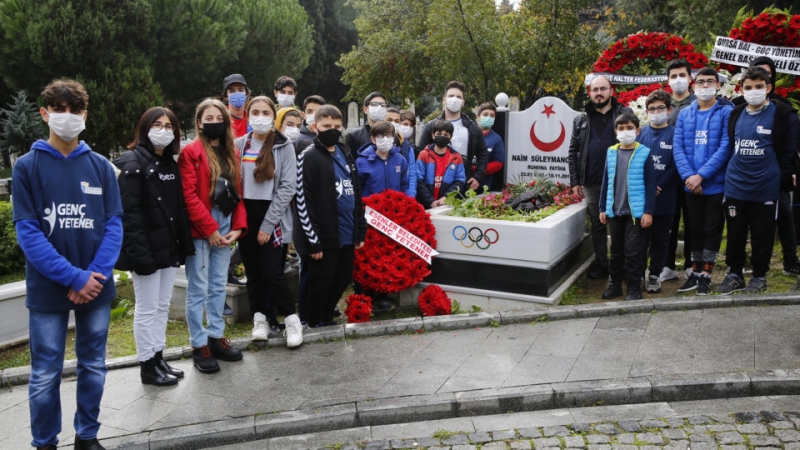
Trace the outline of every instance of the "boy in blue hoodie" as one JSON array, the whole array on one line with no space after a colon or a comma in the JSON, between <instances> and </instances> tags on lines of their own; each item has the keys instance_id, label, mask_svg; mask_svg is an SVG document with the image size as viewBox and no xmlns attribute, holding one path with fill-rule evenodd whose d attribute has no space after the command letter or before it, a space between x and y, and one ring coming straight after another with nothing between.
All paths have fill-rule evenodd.
<instances>
[{"instance_id":1,"label":"boy in blue hoodie","mask_svg":"<svg viewBox=\"0 0 800 450\"><path fill-rule=\"evenodd\" d=\"M661 283L660 278L665 267L669 247L672 224L672 217L676 209L677 182L678 178L672 154L674 127L668 124L668 119L672 111L670 95L665 91L659 90L652 93L647 97L646 106L649 124L642 128L638 141L650 149L650 158L656 175L656 195L653 222L648 240L650 257L650 269L646 287L648 293L657 293L661 291Z\"/></svg>"},{"instance_id":2,"label":"boy in blue hoodie","mask_svg":"<svg viewBox=\"0 0 800 450\"><path fill-rule=\"evenodd\" d=\"M609 270L611 281L608 288L602 295L602 299L612 299L623 295L622 284L623 279L627 282L628 290L625 300L637 300L642 298L641 286L646 264L646 252L647 230L652 224L655 201L656 179L653 165L650 161L650 149L635 140L640 133L639 120L635 114L628 112L620 115L615 122L616 138L620 142L608 149L599 200L599 218L604 225L608 223L611 239Z\"/></svg>"},{"instance_id":3,"label":"boy in blue hoodie","mask_svg":"<svg viewBox=\"0 0 800 450\"><path fill-rule=\"evenodd\" d=\"M395 140L395 129L388 121L378 121L370 129L370 143L366 144L359 149L356 161L356 167L361 183L363 198L390 189L403 193L407 193L409 182L409 166L405 156L401 154L399 147L394 146Z\"/></svg>"},{"instance_id":4,"label":"boy in blue hoodie","mask_svg":"<svg viewBox=\"0 0 800 450\"><path fill-rule=\"evenodd\" d=\"M48 141L39 140L32 145L31 151L17 161L13 179L13 217L20 246L26 256L26 306L29 310L31 366L29 401L33 446L42 449L55 449L61 429L60 385L70 310L75 314L75 346L77 358L77 410L75 416L75 449L103 450L96 438L100 425L98 418L106 372L105 357L111 302L116 295L112 272L122 245L122 208L116 177L109 161L92 151L78 136L85 126L88 97L83 85L71 80L55 80L42 91L44 106L39 111L50 130Z\"/></svg>"}]
</instances>

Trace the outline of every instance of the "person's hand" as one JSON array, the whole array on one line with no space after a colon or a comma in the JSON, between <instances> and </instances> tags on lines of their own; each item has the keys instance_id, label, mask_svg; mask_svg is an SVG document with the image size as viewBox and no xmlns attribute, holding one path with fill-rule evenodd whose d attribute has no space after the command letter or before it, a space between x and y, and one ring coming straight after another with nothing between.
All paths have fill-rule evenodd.
<instances>
[{"instance_id":1,"label":"person's hand","mask_svg":"<svg viewBox=\"0 0 800 450\"><path fill-rule=\"evenodd\" d=\"M702 188L701 186L703 181L703 177L698 174L696 174L687 178L685 182L685 186L693 193L699 195L702 193Z\"/></svg>"},{"instance_id":2,"label":"person's hand","mask_svg":"<svg viewBox=\"0 0 800 450\"><path fill-rule=\"evenodd\" d=\"M661 191L662 193L662 188L660 186L656 186L656 196L660 195Z\"/></svg>"},{"instance_id":3,"label":"person's hand","mask_svg":"<svg viewBox=\"0 0 800 450\"><path fill-rule=\"evenodd\" d=\"M317 260L322 259L323 255L323 252L317 252L319 253L314 253L309 255L312 259Z\"/></svg>"},{"instance_id":4,"label":"person's hand","mask_svg":"<svg viewBox=\"0 0 800 450\"><path fill-rule=\"evenodd\" d=\"M364 245L364 241L359 242L356 246L355 249L361 249Z\"/></svg>"},{"instance_id":5,"label":"person's hand","mask_svg":"<svg viewBox=\"0 0 800 450\"><path fill-rule=\"evenodd\" d=\"M650 214L644 213L641 219L641 227L644 228L649 228L652 224L652 215Z\"/></svg>"},{"instance_id":6,"label":"person's hand","mask_svg":"<svg viewBox=\"0 0 800 450\"><path fill-rule=\"evenodd\" d=\"M224 245L222 242L223 239L218 229L213 234L208 237L208 241L211 246L214 247L220 247Z\"/></svg>"},{"instance_id":7,"label":"person's hand","mask_svg":"<svg viewBox=\"0 0 800 450\"><path fill-rule=\"evenodd\" d=\"M78 305L88 303L95 299L103 289L103 285L101 281L105 281L107 279L102 273L92 272L89 279L80 291L76 292L72 289L69 290L68 297L72 302Z\"/></svg>"},{"instance_id":8,"label":"person's hand","mask_svg":"<svg viewBox=\"0 0 800 450\"><path fill-rule=\"evenodd\" d=\"M446 197L443 197L431 203L431 208L435 208L436 207L445 205Z\"/></svg>"},{"instance_id":9,"label":"person's hand","mask_svg":"<svg viewBox=\"0 0 800 450\"><path fill-rule=\"evenodd\" d=\"M261 245L268 243L272 236L260 230L259 231L257 237L257 242Z\"/></svg>"},{"instance_id":10,"label":"person's hand","mask_svg":"<svg viewBox=\"0 0 800 450\"><path fill-rule=\"evenodd\" d=\"M581 196L583 196L583 191L582 186L578 185L572 187L572 193Z\"/></svg>"},{"instance_id":11,"label":"person's hand","mask_svg":"<svg viewBox=\"0 0 800 450\"><path fill-rule=\"evenodd\" d=\"M600 214L599 212L599 219L602 224L607 224L607 217L605 212L601 212Z\"/></svg>"},{"instance_id":12,"label":"person's hand","mask_svg":"<svg viewBox=\"0 0 800 450\"><path fill-rule=\"evenodd\" d=\"M242 233L241 229L236 229L238 230L233 230L228 233L222 237L222 245L219 247L229 246L233 244L238 238Z\"/></svg>"},{"instance_id":13,"label":"person's hand","mask_svg":"<svg viewBox=\"0 0 800 450\"><path fill-rule=\"evenodd\" d=\"M474 190L476 190L480 187L480 183L473 177L466 181L466 183L469 187Z\"/></svg>"}]
</instances>

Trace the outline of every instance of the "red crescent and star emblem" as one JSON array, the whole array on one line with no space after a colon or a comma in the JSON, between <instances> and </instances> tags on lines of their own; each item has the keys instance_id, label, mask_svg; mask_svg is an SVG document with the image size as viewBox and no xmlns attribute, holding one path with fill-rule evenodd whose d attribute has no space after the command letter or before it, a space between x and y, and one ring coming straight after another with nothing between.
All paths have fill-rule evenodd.
<instances>
[{"instance_id":1,"label":"red crescent and star emblem","mask_svg":"<svg viewBox=\"0 0 800 450\"><path fill-rule=\"evenodd\" d=\"M559 121L561 128L561 132L557 139L551 142L544 142L537 137L535 131L536 122L535 120L530 129L530 138L533 145L539 150L546 152L551 152L556 150L561 147L566 137L566 131L563 122ZM546 115L548 119L551 114L556 114L553 109L553 105L545 105L542 114Z\"/></svg>"}]
</instances>

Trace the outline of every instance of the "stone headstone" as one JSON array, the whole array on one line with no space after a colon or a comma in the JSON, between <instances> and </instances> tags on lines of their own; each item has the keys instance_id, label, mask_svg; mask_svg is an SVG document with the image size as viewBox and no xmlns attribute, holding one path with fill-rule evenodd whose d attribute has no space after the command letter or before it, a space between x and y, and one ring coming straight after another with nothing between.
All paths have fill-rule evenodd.
<instances>
[{"instance_id":1,"label":"stone headstone","mask_svg":"<svg viewBox=\"0 0 800 450\"><path fill-rule=\"evenodd\" d=\"M359 120L359 111L358 104L354 102L350 102L348 105L347 121L346 128L358 128L361 126Z\"/></svg>"}]
</instances>

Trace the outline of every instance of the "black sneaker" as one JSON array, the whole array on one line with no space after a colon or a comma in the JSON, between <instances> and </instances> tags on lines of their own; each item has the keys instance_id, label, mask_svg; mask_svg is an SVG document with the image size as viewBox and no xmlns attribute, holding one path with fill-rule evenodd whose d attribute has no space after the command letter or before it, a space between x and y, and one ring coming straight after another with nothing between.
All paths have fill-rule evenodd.
<instances>
[{"instance_id":1,"label":"black sneaker","mask_svg":"<svg viewBox=\"0 0 800 450\"><path fill-rule=\"evenodd\" d=\"M782 274L785 276L800 276L800 264L793 264L795 265L786 266L785 265Z\"/></svg>"},{"instance_id":2,"label":"black sneaker","mask_svg":"<svg viewBox=\"0 0 800 450\"><path fill-rule=\"evenodd\" d=\"M592 268L587 275L587 278L595 280L606 279L608 278L608 267L607 263L595 261Z\"/></svg>"},{"instance_id":3,"label":"black sneaker","mask_svg":"<svg viewBox=\"0 0 800 450\"><path fill-rule=\"evenodd\" d=\"M640 286L640 282L635 284L629 284L627 294L625 297L626 301L634 300L638 300L642 299L642 291Z\"/></svg>"},{"instance_id":4,"label":"black sneaker","mask_svg":"<svg viewBox=\"0 0 800 450\"><path fill-rule=\"evenodd\" d=\"M208 336L208 347L210 350L212 355L218 359L225 361L237 361L241 360L243 356L241 351L230 346L230 340L226 338L215 338Z\"/></svg>"},{"instance_id":5,"label":"black sneaker","mask_svg":"<svg viewBox=\"0 0 800 450\"><path fill-rule=\"evenodd\" d=\"M646 289L648 293L660 293L662 288L659 276L654 275L650 275L646 285Z\"/></svg>"},{"instance_id":6,"label":"black sneaker","mask_svg":"<svg viewBox=\"0 0 800 450\"><path fill-rule=\"evenodd\" d=\"M97 438L85 440L79 439L76 435L75 437L74 446L74 450L106 450L99 442Z\"/></svg>"},{"instance_id":7,"label":"black sneaker","mask_svg":"<svg viewBox=\"0 0 800 450\"><path fill-rule=\"evenodd\" d=\"M623 289L622 289L621 285L612 282L609 285L607 290L602 294L602 298L608 300L616 298L624 295Z\"/></svg>"},{"instance_id":8,"label":"black sneaker","mask_svg":"<svg viewBox=\"0 0 800 450\"><path fill-rule=\"evenodd\" d=\"M246 286L246 280L243 280L238 278L232 274L229 274L228 277L227 283L232 285L239 286Z\"/></svg>"},{"instance_id":9,"label":"black sneaker","mask_svg":"<svg viewBox=\"0 0 800 450\"><path fill-rule=\"evenodd\" d=\"M723 295L727 295L743 290L745 287L744 280L739 275L731 273L727 275L720 285L716 289L716 293Z\"/></svg>"},{"instance_id":10,"label":"black sneaker","mask_svg":"<svg viewBox=\"0 0 800 450\"><path fill-rule=\"evenodd\" d=\"M202 347L194 349L192 355L194 366L202 373L209 374L218 372L220 368L216 359L212 354L210 349L207 345Z\"/></svg>"},{"instance_id":11,"label":"black sneaker","mask_svg":"<svg viewBox=\"0 0 800 450\"><path fill-rule=\"evenodd\" d=\"M697 278L697 290L696 294L702 296L709 295L712 293L711 286L711 280L710 276L701 274Z\"/></svg>"},{"instance_id":12,"label":"black sneaker","mask_svg":"<svg viewBox=\"0 0 800 450\"><path fill-rule=\"evenodd\" d=\"M748 284L744 291L747 294L756 294L764 292L767 290L767 283L765 278L761 278L753 277Z\"/></svg>"},{"instance_id":13,"label":"black sneaker","mask_svg":"<svg viewBox=\"0 0 800 450\"><path fill-rule=\"evenodd\" d=\"M686 281L682 286L678 288L677 292L680 293L687 292L698 289L698 275L692 272L688 277Z\"/></svg>"},{"instance_id":14,"label":"black sneaker","mask_svg":"<svg viewBox=\"0 0 800 450\"><path fill-rule=\"evenodd\" d=\"M384 312L393 310L395 307L394 303L390 299L386 298L380 298L375 300L373 307L373 311L378 312Z\"/></svg>"}]
</instances>

